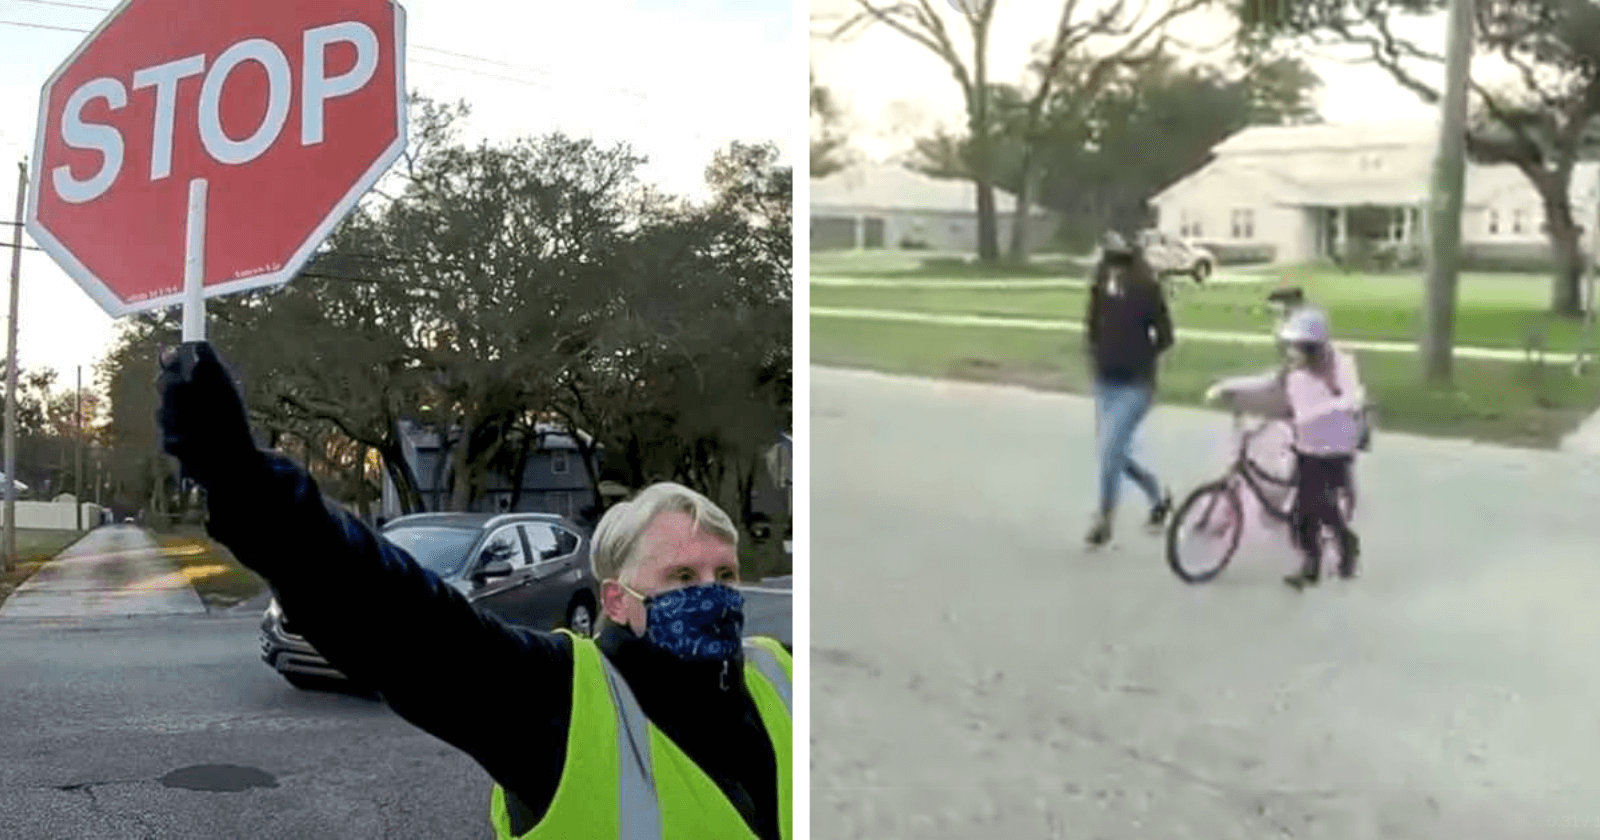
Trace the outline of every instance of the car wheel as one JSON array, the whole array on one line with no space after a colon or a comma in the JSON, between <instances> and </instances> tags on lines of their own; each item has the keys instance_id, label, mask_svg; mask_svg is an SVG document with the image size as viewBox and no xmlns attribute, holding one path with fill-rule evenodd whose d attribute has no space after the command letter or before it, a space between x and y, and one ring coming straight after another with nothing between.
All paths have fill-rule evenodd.
<instances>
[{"instance_id":1,"label":"car wheel","mask_svg":"<svg viewBox=\"0 0 1600 840\"><path fill-rule=\"evenodd\" d=\"M1212 273L1212 267L1210 263L1205 261L1201 261L1196 264L1193 270L1193 276L1197 284L1203 284L1208 280Z\"/></svg>"},{"instance_id":2,"label":"car wheel","mask_svg":"<svg viewBox=\"0 0 1600 840\"><path fill-rule=\"evenodd\" d=\"M576 600L569 606L565 623L568 629L580 636L587 637L592 636L594 632L594 609L591 603L586 599Z\"/></svg>"}]
</instances>

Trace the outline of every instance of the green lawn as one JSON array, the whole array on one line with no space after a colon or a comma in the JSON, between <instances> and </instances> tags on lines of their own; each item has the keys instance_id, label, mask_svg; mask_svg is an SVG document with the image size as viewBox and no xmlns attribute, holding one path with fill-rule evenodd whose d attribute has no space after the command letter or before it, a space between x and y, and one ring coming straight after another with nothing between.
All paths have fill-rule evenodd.
<instances>
[{"instance_id":1,"label":"green lawn","mask_svg":"<svg viewBox=\"0 0 1600 840\"><path fill-rule=\"evenodd\" d=\"M871 277L903 279L1043 278L1081 278L1087 276L1089 264L1086 257L1057 254L1034 255L1026 265L983 266L975 264L971 254L921 251L812 252L810 271L813 276Z\"/></svg>"},{"instance_id":2,"label":"green lawn","mask_svg":"<svg viewBox=\"0 0 1600 840\"><path fill-rule=\"evenodd\" d=\"M247 600L266 590L266 582L237 561L227 549L209 539L201 526L180 526L174 532L150 532L153 538L197 592L209 608L226 608Z\"/></svg>"},{"instance_id":3,"label":"green lawn","mask_svg":"<svg viewBox=\"0 0 1600 840\"><path fill-rule=\"evenodd\" d=\"M1415 340L1422 330L1423 279L1415 274L1349 275L1323 270L1289 268L1275 273L1282 283L1301 285L1310 297L1330 311L1337 336L1352 340ZM1549 279L1530 275L1467 274L1461 277L1456 332L1458 346L1523 348L1535 326L1547 330L1547 349L1553 352L1574 352L1580 344L1579 326L1569 321L1549 321L1543 314L1549 295ZM1080 289L1030 289L846 288L814 286L810 294L814 306L1081 320L1087 293ZM1279 281L1256 284L1222 284L1198 287L1180 281L1173 285L1172 312L1179 327L1260 333L1271 323L1263 298Z\"/></svg>"},{"instance_id":4,"label":"green lawn","mask_svg":"<svg viewBox=\"0 0 1600 840\"><path fill-rule=\"evenodd\" d=\"M1379 428L1532 447L1552 447L1600 403L1600 373L1577 378L1557 365L1543 370L1524 364L1456 360L1457 391L1439 392L1421 388L1416 354L1359 353L1363 377L1379 408ZM1034 331L889 323L817 317L811 325L812 360L820 363L941 377L1017 383L1053 390L1084 392L1088 381L1078 335ZM1222 376L1259 371L1273 363L1271 347L1187 341L1175 347L1164 364L1160 389L1161 401L1196 405L1207 387Z\"/></svg>"},{"instance_id":5,"label":"green lawn","mask_svg":"<svg viewBox=\"0 0 1600 840\"><path fill-rule=\"evenodd\" d=\"M17 535L18 565L9 572L0 572L0 604L4 601L14 590L28 579L43 565L84 535L80 532L51 530L24 529L18 528Z\"/></svg>"}]
</instances>

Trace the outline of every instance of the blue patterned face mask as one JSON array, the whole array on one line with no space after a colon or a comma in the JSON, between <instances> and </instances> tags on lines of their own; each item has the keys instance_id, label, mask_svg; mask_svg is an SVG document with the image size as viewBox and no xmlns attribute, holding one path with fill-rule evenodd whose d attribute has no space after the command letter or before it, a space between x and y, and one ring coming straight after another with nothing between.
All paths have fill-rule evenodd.
<instances>
[{"instance_id":1,"label":"blue patterned face mask","mask_svg":"<svg viewBox=\"0 0 1600 840\"><path fill-rule=\"evenodd\" d=\"M686 661L714 661L731 659L741 648L744 622L742 593L732 587L717 582L674 589L646 597L619 582L625 591L642 601L647 611L646 639L655 647Z\"/></svg>"}]
</instances>

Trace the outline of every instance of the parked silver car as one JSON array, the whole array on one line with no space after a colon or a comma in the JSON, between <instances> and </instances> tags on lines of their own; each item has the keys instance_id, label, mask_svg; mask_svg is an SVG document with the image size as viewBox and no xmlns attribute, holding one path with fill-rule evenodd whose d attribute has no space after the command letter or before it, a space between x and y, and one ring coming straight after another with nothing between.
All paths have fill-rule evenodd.
<instances>
[{"instance_id":1,"label":"parked silver car","mask_svg":"<svg viewBox=\"0 0 1600 840\"><path fill-rule=\"evenodd\" d=\"M1196 283L1202 284L1215 273L1217 258L1210 250L1175 236L1153 229L1146 229L1139 234L1138 239L1147 260L1159 276L1184 275L1192 277Z\"/></svg>"},{"instance_id":2,"label":"parked silver car","mask_svg":"<svg viewBox=\"0 0 1600 840\"><path fill-rule=\"evenodd\" d=\"M492 514L441 514L415 514L395 519L384 526L380 533L477 605L508 622L541 630L564 627L585 635L593 633L598 611L598 586L590 567L589 534L577 524L556 515L536 513ZM296 630L274 597L266 609L261 624L261 654L263 661L299 688L319 679L345 679Z\"/></svg>"}]
</instances>

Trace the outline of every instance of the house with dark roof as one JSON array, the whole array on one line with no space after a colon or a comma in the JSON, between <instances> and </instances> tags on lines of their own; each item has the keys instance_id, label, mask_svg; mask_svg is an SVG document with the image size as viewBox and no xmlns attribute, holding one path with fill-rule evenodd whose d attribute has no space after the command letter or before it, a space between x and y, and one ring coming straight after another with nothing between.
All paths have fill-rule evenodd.
<instances>
[{"instance_id":1,"label":"house with dark roof","mask_svg":"<svg viewBox=\"0 0 1600 840\"><path fill-rule=\"evenodd\" d=\"M1248 127L1215 146L1210 162L1164 189L1151 200L1162 232L1210 246L1262 246L1272 252L1271 262L1297 263L1350 254L1353 246L1410 245L1426 242L1426 214L1438 130L1430 123ZM1463 246L1535 253L1548 249L1541 200L1525 176L1512 165L1467 164L1462 233ZM1573 173L1571 199L1578 223L1593 232L1600 207L1600 163L1581 162Z\"/></svg>"}]
</instances>

